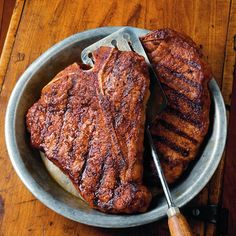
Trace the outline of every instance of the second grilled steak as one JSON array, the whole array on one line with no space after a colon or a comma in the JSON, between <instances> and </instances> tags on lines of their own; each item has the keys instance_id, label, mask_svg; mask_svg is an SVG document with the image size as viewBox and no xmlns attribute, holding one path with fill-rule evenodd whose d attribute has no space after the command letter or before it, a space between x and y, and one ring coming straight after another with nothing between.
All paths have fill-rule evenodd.
<instances>
[{"instance_id":1,"label":"second grilled steak","mask_svg":"<svg viewBox=\"0 0 236 236\"><path fill-rule=\"evenodd\" d=\"M168 182L172 183L180 177L190 162L195 159L204 138L208 130L209 122L210 96L209 97L208 83L211 76L211 71L203 58L202 54L196 44L187 36L170 29L162 29L150 33L141 39L154 69L162 85L164 91L167 97L168 103L167 109L158 117L155 124L152 128L152 132L164 172Z\"/></svg>"}]
</instances>

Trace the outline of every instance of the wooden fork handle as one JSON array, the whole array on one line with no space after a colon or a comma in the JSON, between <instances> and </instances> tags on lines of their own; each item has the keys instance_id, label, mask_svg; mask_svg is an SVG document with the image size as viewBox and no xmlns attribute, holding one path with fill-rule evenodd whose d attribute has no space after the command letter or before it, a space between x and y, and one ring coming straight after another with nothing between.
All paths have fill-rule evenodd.
<instances>
[{"instance_id":1,"label":"wooden fork handle","mask_svg":"<svg viewBox=\"0 0 236 236\"><path fill-rule=\"evenodd\" d=\"M178 211L171 215L168 214L168 224L171 236L193 236L192 232L191 231L190 227L187 221L183 215Z\"/></svg>"}]
</instances>

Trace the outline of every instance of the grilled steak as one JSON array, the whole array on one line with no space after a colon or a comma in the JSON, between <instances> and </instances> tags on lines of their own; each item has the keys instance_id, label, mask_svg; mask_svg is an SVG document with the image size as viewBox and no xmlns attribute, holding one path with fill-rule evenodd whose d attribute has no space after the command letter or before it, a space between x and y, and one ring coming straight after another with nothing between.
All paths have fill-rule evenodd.
<instances>
[{"instance_id":1,"label":"grilled steak","mask_svg":"<svg viewBox=\"0 0 236 236\"><path fill-rule=\"evenodd\" d=\"M84 199L92 207L108 213L125 213L142 212L146 210L151 200L151 194L142 183L143 168L142 163L145 114L145 108L149 93L149 80L148 69L143 57L133 52L123 52L107 47L102 47L93 53L95 64L93 69L85 70L76 63L68 67L57 75L42 91L41 97L29 110L27 114L27 127L31 137L31 142L34 147L43 151L48 159L56 165L69 177Z\"/></svg>"},{"instance_id":2,"label":"grilled steak","mask_svg":"<svg viewBox=\"0 0 236 236\"><path fill-rule=\"evenodd\" d=\"M208 82L211 77L211 72L208 66L203 59L200 51L196 44L187 36L170 29L162 29L150 33L143 37L141 40L156 73L159 78L168 101L167 109L157 118L156 122L152 128L152 133L167 181L171 183L178 179L191 161L195 158L206 134L208 130L209 122L209 118L210 98L208 88Z\"/></svg>"}]
</instances>

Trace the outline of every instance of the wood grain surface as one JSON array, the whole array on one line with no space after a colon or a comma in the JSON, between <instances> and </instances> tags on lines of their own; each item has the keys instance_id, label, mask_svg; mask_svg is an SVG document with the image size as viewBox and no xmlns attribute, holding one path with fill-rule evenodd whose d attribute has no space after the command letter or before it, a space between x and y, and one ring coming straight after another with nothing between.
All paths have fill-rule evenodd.
<instances>
[{"instance_id":1,"label":"wood grain surface","mask_svg":"<svg viewBox=\"0 0 236 236\"><path fill-rule=\"evenodd\" d=\"M0 0L0 53L2 50L4 42L8 29L9 21L10 21L13 10L15 4L15 0Z\"/></svg>"},{"instance_id":2,"label":"wood grain surface","mask_svg":"<svg viewBox=\"0 0 236 236\"><path fill-rule=\"evenodd\" d=\"M235 185L236 175L235 171L236 169L236 151L235 147L236 133L236 125L235 121L236 115L236 86L235 82L236 78L236 1L233 1L231 5L231 10L228 34L227 40L225 64L224 67L224 82L222 87L225 98L226 104L231 104L230 111L230 115L228 137L228 142L226 152L226 160L224 181L223 202L223 207L229 208L229 230L228 235L236 235L236 195L235 197L236 189L236 183ZM233 80L234 80L233 90L232 88Z\"/></svg>"},{"instance_id":3,"label":"wood grain surface","mask_svg":"<svg viewBox=\"0 0 236 236\"><path fill-rule=\"evenodd\" d=\"M228 30L225 54L223 77L222 91L226 105L230 105L231 103L231 98L233 83L233 75L234 67L236 60L236 9L236 1L232 1L231 6L229 23Z\"/></svg>"},{"instance_id":4,"label":"wood grain surface","mask_svg":"<svg viewBox=\"0 0 236 236\"><path fill-rule=\"evenodd\" d=\"M55 43L75 33L89 29L104 26L115 26L128 25L152 30L164 27L169 27L184 32L192 37L201 47L212 69L217 82L223 89L225 100L229 102L232 88L232 77L224 65L229 65L225 61L225 50L228 59L230 52L227 54L234 24L230 23L233 18L232 6L235 6L235 0L213 0L209 1L201 0L192 1L188 0L151 0L147 1L135 0L88 1L70 0L49 0L17 0L0 63L0 127L1 131L0 142L0 167L2 174L0 180L0 235L78 235L82 236L91 235L97 236L104 235L168 235L168 230L166 220L135 228L115 230L92 227L71 221L53 212L42 204L26 189L17 176L9 160L4 139L4 119L7 102L11 92L17 80L27 67L41 54ZM224 159L220 165L212 180L189 205L202 205L210 203L219 203L220 197ZM191 221L190 223L195 235L215 235L215 228L202 222Z\"/></svg>"}]
</instances>

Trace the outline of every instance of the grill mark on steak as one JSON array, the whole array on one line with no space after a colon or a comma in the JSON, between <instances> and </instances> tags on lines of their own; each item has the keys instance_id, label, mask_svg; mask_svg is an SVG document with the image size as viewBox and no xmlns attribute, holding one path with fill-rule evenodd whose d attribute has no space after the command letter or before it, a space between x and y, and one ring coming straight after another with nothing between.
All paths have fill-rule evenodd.
<instances>
[{"instance_id":1,"label":"grill mark on steak","mask_svg":"<svg viewBox=\"0 0 236 236\"><path fill-rule=\"evenodd\" d=\"M58 154L59 150L60 150L59 145L61 141L62 133L63 128L65 124L65 120L67 112L69 111L69 107L70 97L71 96L70 93L73 89L74 85L73 81L72 79L72 84L68 90L66 91L67 95L65 108L63 110L63 114L61 115L62 117L62 122L61 124L59 133L57 142L55 146L55 150L54 148L53 153L55 153L55 157L58 158Z\"/></svg>"},{"instance_id":2,"label":"grill mark on steak","mask_svg":"<svg viewBox=\"0 0 236 236\"><path fill-rule=\"evenodd\" d=\"M182 112L178 110L173 108L174 107L170 107L169 104L166 109L164 110L168 113L172 114L185 121L198 128L202 128L202 124L201 121L192 119L189 114L185 114Z\"/></svg>"},{"instance_id":3,"label":"grill mark on steak","mask_svg":"<svg viewBox=\"0 0 236 236\"><path fill-rule=\"evenodd\" d=\"M59 153L58 144L59 146L61 136L60 135L62 131L64 117L66 112L66 109L63 109L63 112L60 116L61 119L62 117L62 123L60 125L59 131L59 135L57 135L57 139L56 144L53 150L52 151L54 155L53 157L55 160L58 159L58 151Z\"/></svg>"},{"instance_id":4,"label":"grill mark on steak","mask_svg":"<svg viewBox=\"0 0 236 236\"><path fill-rule=\"evenodd\" d=\"M99 200L99 190L101 186L104 183L102 183L104 176L106 173L106 162L108 158L112 158L110 151L108 151L105 156L105 157L102 161L101 170L102 170L99 174L99 176L95 190L95 194L94 201L96 204L96 206L99 206L100 201ZM113 190L113 196L114 194L114 188Z\"/></svg>"},{"instance_id":5,"label":"grill mark on steak","mask_svg":"<svg viewBox=\"0 0 236 236\"><path fill-rule=\"evenodd\" d=\"M175 126L170 123L169 123L162 119L159 119L158 122L160 125L169 130L187 139L194 144L198 144L198 141L184 132L179 129L179 128Z\"/></svg>"},{"instance_id":6,"label":"grill mark on steak","mask_svg":"<svg viewBox=\"0 0 236 236\"><path fill-rule=\"evenodd\" d=\"M180 56L182 55L171 54L174 58L178 59L187 64L191 66L196 69L201 70L201 65L196 62L196 61L184 59L184 58Z\"/></svg>"},{"instance_id":7,"label":"grill mark on steak","mask_svg":"<svg viewBox=\"0 0 236 236\"><path fill-rule=\"evenodd\" d=\"M194 108L187 106L190 104L184 104L186 103L182 100L170 98L171 97L167 95L168 101L169 102L168 105L170 109L173 109L182 113L189 119L193 121L195 121L200 118L200 114L201 109Z\"/></svg>"},{"instance_id":8,"label":"grill mark on steak","mask_svg":"<svg viewBox=\"0 0 236 236\"><path fill-rule=\"evenodd\" d=\"M171 50L165 49L168 50L168 54L169 54L174 58L172 59L177 59L182 62L190 66L195 69L200 70L202 69L201 65L194 61L189 59L188 60L183 58L181 55L177 55L177 54L171 52ZM161 41L160 41L157 48L152 48L151 50L147 50L148 53L150 54L154 54L158 52L159 48L160 44L161 46ZM164 56L158 58L159 60L160 61L165 58L165 54ZM155 61L154 64L155 66Z\"/></svg>"},{"instance_id":9,"label":"grill mark on steak","mask_svg":"<svg viewBox=\"0 0 236 236\"><path fill-rule=\"evenodd\" d=\"M44 107L46 115L45 126L41 133L40 137L42 141L43 144L45 142L45 138L44 134L47 132L48 128L50 125L50 118L51 118L48 110L48 106L47 105L45 109ZM38 123L38 118L37 121Z\"/></svg>"},{"instance_id":10,"label":"grill mark on steak","mask_svg":"<svg viewBox=\"0 0 236 236\"><path fill-rule=\"evenodd\" d=\"M40 137L42 141L43 139L42 143L46 142L45 141L45 134L47 133L48 129L52 122L51 121L52 115L50 109L50 107L48 103L46 103L46 108L44 108L45 110L46 115L44 116L46 117L44 129L41 132ZM48 100L48 94L46 93L45 95ZM59 139L59 135L58 138L57 143ZM62 115L64 114L59 114Z\"/></svg>"},{"instance_id":11,"label":"grill mark on steak","mask_svg":"<svg viewBox=\"0 0 236 236\"><path fill-rule=\"evenodd\" d=\"M194 82L194 81L187 78L182 74L177 72L178 71L175 71L168 67L160 63L154 67L158 68L156 69L158 70L160 68L164 69L165 71L166 72L175 77L176 78L180 79L192 87L196 89L201 89L201 84L197 83L199 82ZM163 81L161 82L165 84L165 81Z\"/></svg>"},{"instance_id":12,"label":"grill mark on steak","mask_svg":"<svg viewBox=\"0 0 236 236\"><path fill-rule=\"evenodd\" d=\"M186 149L181 147L175 143L169 140L167 137L155 135L152 135L152 136L156 142L159 142L167 146L176 152L180 154L184 157L187 158L189 155L189 150Z\"/></svg>"},{"instance_id":13,"label":"grill mark on steak","mask_svg":"<svg viewBox=\"0 0 236 236\"><path fill-rule=\"evenodd\" d=\"M201 101L196 101L190 100L187 96L182 93L181 93L175 89L174 89L170 87L166 84L162 83L162 87L165 92L167 93L169 91L173 94L175 98L178 98L176 99L172 99L168 96L168 102L171 99L171 105L177 100L181 99L189 105L194 111L199 112L202 110L203 106ZM170 102L169 103L170 105Z\"/></svg>"},{"instance_id":14,"label":"grill mark on steak","mask_svg":"<svg viewBox=\"0 0 236 236\"><path fill-rule=\"evenodd\" d=\"M162 164L164 162L169 164L170 166L170 167L183 162L182 160L174 159L173 159L169 156L162 152L163 151L158 150L157 153L158 151L158 157L160 160Z\"/></svg>"},{"instance_id":15,"label":"grill mark on steak","mask_svg":"<svg viewBox=\"0 0 236 236\"><path fill-rule=\"evenodd\" d=\"M92 147L92 145L90 145L91 139L92 141L93 133L95 130L95 126L93 126L93 128L91 132L90 133L88 141L89 144L87 149L86 153L83 154L83 158L84 162L79 174L78 181L77 180L78 184L80 182L82 178L84 173L87 166L87 162L89 158L89 154Z\"/></svg>"},{"instance_id":16,"label":"grill mark on steak","mask_svg":"<svg viewBox=\"0 0 236 236\"><path fill-rule=\"evenodd\" d=\"M76 141L78 134L78 132L74 132L76 133L73 136L73 140L71 141L72 143L71 147L68 153L69 159L70 161L69 168L71 168L71 163L75 160L75 156L74 154L76 145ZM73 99L75 99L74 94L73 96L73 92L71 95L71 93L74 89L76 85L75 81L74 80L73 78L72 81L72 85L71 90L68 91L68 96L69 94L67 107L71 107L70 108L72 112L72 115L74 115L73 107L70 105L73 103ZM75 116L76 118L74 119L77 119L77 116ZM78 125L79 124L75 125L78 126Z\"/></svg>"}]
</instances>

